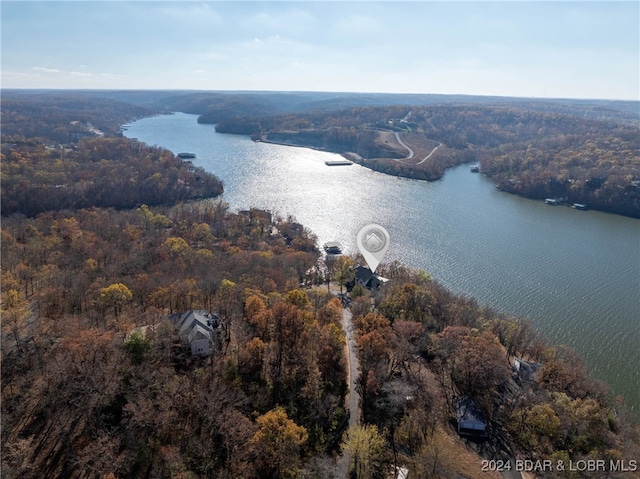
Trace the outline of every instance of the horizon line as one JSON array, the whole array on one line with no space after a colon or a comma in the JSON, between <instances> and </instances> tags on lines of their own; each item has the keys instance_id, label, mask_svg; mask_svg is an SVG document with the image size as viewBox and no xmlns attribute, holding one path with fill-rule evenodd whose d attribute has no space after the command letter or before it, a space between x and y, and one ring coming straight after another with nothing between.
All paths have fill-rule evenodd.
<instances>
[{"instance_id":1,"label":"horizon line","mask_svg":"<svg viewBox=\"0 0 640 479\"><path fill-rule=\"evenodd\" d=\"M85 88L63 87L54 88L50 87L33 88L13 87L0 87L0 91L47 92L132 92L180 92L254 94L274 93L279 94L311 94L318 93L349 95L386 95L409 96L430 96L453 97L474 97L502 99L542 100L549 101L595 101L618 102L633 102L640 103L640 99L588 97L589 98L569 97L522 96L461 93L435 93L413 92L355 91L311 90L252 90L240 89L236 90L224 89L165 88Z\"/></svg>"}]
</instances>

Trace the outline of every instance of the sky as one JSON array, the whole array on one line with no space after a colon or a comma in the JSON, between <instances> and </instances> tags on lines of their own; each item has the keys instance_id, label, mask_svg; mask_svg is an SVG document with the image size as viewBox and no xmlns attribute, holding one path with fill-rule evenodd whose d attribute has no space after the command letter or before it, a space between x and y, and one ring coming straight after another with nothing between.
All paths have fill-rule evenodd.
<instances>
[{"instance_id":1,"label":"sky","mask_svg":"<svg viewBox=\"0 0 640 479\"><path fill-rule=\"evenodd\" d=\"M640 2L606 1L472 1L347 2L339 1L176 2L162 1L4 1L0 2L1 30L1 88L261 90L460 94L552 98L619 99L640 100Z\"/></svg>"}]
</instances>

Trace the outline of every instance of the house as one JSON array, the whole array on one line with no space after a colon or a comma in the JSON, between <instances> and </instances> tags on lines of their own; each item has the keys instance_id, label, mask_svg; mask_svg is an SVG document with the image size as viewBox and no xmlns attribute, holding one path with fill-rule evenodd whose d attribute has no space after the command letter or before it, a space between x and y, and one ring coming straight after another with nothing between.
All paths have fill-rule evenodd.
<instances>
[{"instance_id":1,"label":"house","mask_svg":"<svg viewBox=\"0 0 640 479\"><path fill-rule=\"evenodd\" d=\"M482 415L471 398L467 397L461 397L456 400L457 431L460 436L475 439L484 439L488 437L488 430L487 425Z\"/></svg>"},{"instance_id":2,"label":"house","mask_svg":"<svg viewBox=\"0 0 640 479\"><path fill-rule=\"evenodd\" d=\"M370 290L378 289L384 284L388 281L388 279L377 275L368 268L358 265L355 269L355 276L354 280L347 285L348 290L352 289L355 285L359 285Z\"/></svg>"},{"instance_id":3,"label":"house","mask_svg":"<svg viewBox=\"0 0 640 479\"><path fill-rule=\"evenodd\" d=\"M218 315L212 314L205 310L193 310L184 313L174 320L174 324L182 341L190 347L192 355L197 356L205 356L210 354L213 341L213 332L220 326L220 319Z\"/></svg>"},{"instance_id":4,"label":"house","mask_svg":"<svg viewBox=\"0 0 640 479\"><path fill-rule=\"evenodd\" d=\"M538 370L541 366L541 364L524 360L520 358L514 357L512 363L512 367L514 379L515 379L521 383L524 382L534 382L536 374Z\"/></svg>"}]
</instances>

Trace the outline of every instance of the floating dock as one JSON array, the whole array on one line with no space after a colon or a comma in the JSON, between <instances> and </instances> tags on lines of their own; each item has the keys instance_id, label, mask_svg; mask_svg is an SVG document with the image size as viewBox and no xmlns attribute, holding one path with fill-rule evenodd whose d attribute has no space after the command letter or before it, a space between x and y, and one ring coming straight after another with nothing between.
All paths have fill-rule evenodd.
<instances>
[{"instance_id":1,"label":"floating dock","mask_svg":"<svg viewBox=\"0 0 640 479\"><path fill-rule=\"evenodd\" d=\"M325 161L325 165L330 166L348 166L353 164L354 163L348 160L328 160L330 161Z\"/></svg>"}]
</instances>

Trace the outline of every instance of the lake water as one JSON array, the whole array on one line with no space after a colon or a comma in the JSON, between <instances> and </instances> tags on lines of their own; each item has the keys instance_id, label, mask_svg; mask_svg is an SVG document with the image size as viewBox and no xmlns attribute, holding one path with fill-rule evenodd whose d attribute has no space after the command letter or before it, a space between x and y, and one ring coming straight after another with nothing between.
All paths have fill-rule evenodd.
<instances>
[{"instance_id":1,"label":"lake water","mask_svg":"<svg viewBox=\"0 0 640 479\"><path fill-rule=\"evenodd\" d=\"M328 241L340 241L348 252L356 252L355 237L361 226L374 222L382 225L390 232L391 244L385 259L424 269L454 292L476 298L479 302L510 314L528 317L551 342L570 345L581 354L593 375L609 384L615 393L623 395L634 410L640 410L640 220L591 211L581 211L525 199L496 190L490 180L462 166L449 170L441 181L431 183L383 175L360 166L325 166L324 161L342 158L334 154L307 149L253 142L247 137L215 133L214 126L197 124L197 116L179 113L140 120L131 125L125 135L174 151L197 153L194 163L217 175L225 184L224 198L234 210L256 207L294 217L317 235L320 245Z\"/></svg>"}]
</instances>

